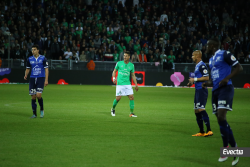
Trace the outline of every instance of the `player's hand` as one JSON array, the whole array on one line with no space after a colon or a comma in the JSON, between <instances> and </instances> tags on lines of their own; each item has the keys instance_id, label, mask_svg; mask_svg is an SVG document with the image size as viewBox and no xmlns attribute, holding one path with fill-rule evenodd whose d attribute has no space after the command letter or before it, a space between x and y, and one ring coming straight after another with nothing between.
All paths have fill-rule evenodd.
<instances>
[{"instance_id":1,"label":"player's hand","mask_svg":"<svg viewBox=\"0 0 250 167\"><path fill-rule=\"evenodd\" d=\"M44 84L45 88L48 84L48 81L45 81Z\"/></svg>"},{"instance_id":2,"label":"player's hand","mask_svg":"<svg viewBox=\"0 0 250 167\"><path fill-rule=\"evenodd\" d=\"M202 83L202 88L204 88L204 90L207 86L205 82Z\"/></svg>"},{"instance_id":3,"label":"player's hand","mask_svg":"<svg viewBox=\"0 0 250 167\"><path fill-rule=\"evenodd\" d=\"M219 84L219 86L226 86L229 80L230 79L225 79L221 80L221 82Z\"/></svg>"},{"instance_id":4,"label":"player's hand","mask_svg":"<svg viewBox=\"0 0 250 167\"><path fill-rule=\"evenodd\" d=\"M135 87L136 93L139 89L138 85L137 84Z\"/></svg>"},{"instance_id":5,"label":"player's hand","mask_svg":"<svg viewBox=\"0 0 250 167\"><path fill-rule=\"evenodd\" d=\"M113 78L113 83L116 84L117 80L116 78Z\"/></svg>"},{"instance_id":6,"label":"player's hand","mask_svg":"<svg viewBox=\"0 0 250 167\"><path fill-rule=\"evenodd\" d=\"M194 78L189 77L191 78L189 78L189 83L194 83Z\"/></svg>"},{"instance_id":7,"label":"player's hand","mask_svg":"<svg viewBox=\"0 0 250 167\"><path fill-rule=\"evenodd\" d=\"M187 85L188 87L189 85L189 87L193 85L193 84L189 82Z\"/></svg>"},{"instance_id":8,"label":"player's hand","mask_svg":"<svg viewBox=\"0 0 250 167\"><path fill-rule=\"evenodd\" d=\"M27 76L24 76L24 80L27 80Z\"/></svg>"}]
</instances>

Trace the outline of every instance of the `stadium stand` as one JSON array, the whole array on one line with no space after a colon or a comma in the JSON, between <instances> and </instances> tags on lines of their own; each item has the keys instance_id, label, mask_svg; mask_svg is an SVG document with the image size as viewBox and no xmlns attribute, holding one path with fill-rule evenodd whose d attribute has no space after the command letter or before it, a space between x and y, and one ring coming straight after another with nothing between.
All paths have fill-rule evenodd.
<instances>
[{"instance_id":1,"label":"stadium stand","mask_svg":"<svg viewBox=\"0 0 250 167\"><path fill-rule=\"evenodd\" d=\"M33 44L38 44L40 48L40 54L45 55L49 59L57 60L78 59L83 52L85 56L83 60L89 61L91 58L95 61L112 61L125 50L130 51L132 56L136 50L139 56L141 49L147 57L148 62L167 62L190 63L192 51L199 49L203 54L203 61L208 62L209 55L206 54L206 44L208 39L212 37L217 37L221 42L221 48L232 52L238 59L242 63L249 63L250 57L250 38L249 34L250 12L250 1L240 0L188 0L156 0L152 1L148 0L85 0L40 0L2 0L0 6L0 57L3 60L8 58L8 48L10 45L10 58L15 59L25 59L32 54L30 50ZM74 56L69 56L65 55L69 47ZM10 42L5 32L10 32ZM159 42L163 40L164 46Z\"/></svg>"}]
</instances>

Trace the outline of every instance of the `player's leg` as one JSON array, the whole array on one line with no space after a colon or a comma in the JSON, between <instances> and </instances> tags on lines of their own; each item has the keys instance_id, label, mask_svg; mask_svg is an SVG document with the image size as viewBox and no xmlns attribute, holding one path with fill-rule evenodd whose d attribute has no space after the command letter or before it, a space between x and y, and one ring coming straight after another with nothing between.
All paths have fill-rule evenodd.
<instances>
[{"instance_id":1,"label":"player's leg","mask_svg":"<svg viewBox=\"0 0 250 167\"><path fill-rule=\"evenodd\" d=\"M37 110L36 112L37 108L36 99L36 95L31 95L31 103L33 114L31 118L36 118L37 116Z\"/></svg>"},{"instance_id":2,"label":"player's leg","mask_svg":"<svg viewBox=\"0 0 250 167\"><path fill-rule=\"evenodd\" d=\"M218 90L217 90L213 92L212 93L212 104L213 114L215 114L217 118L218 121L218 108L217 110L218 104L218 92L217 94ZM223 162L227 160L229 158L227 157L221 157L217 160L220 162ZM219 124L219 121L218 122ZM222 134L221 135L222 137Z\"/></svg>"},{"instance_id":3,"label":"player's leg","mask_svg":"<svg viewBox=\"0 0 250 167\"><path fill-rule=\"evenodd\" d=\"M131 95L128 95L128 97L130 101L129 103L130 107L130 117L137 117L134 113L134 98L133 94L129 94Z\"/></svg>"},{"instance_id":4,"label":"player's leg","mask_svg":"<svg viewBox=\"0 0 250 167\"><path fill-rule=\"evenodd\" d=\"M193 136L204 136L205 134L203 123L202 115L201 114L198 109L195 109L194 111L196 116L196 120L199 128L200 129L199 133L192 135Z\"/></svg>"},{"instance_id":5,"label":"player's leg","mask_svg":"<svg viewBox=\"0 0 250 167\"><path fill-rule=\"evenodd\" d=\"M111 108L115 110L115 108L120 100L122 96L116 96L116 97L113 102L113 107Z\"/></svg>"},{"instance_id":6,"label":"player's leg","mask_svg":"<svg viewBox=\"0 0 250 167\"><path fill-rule=\"evenodd\" d=\"M31 118L35 118L37 117L37 113L36 111L37 107L36 100L36 87L35 78L30 78L29 85L29 95L31 95L31 103L33 114Z\"/></svg>"},{"instance_id":7,"label":"player's leg","mask_svg":"<svg viewBox=\"0 0 250 167\"><path fill-rule=\"evenodd\" d=\"M111 115L114 116L115 116L115 109L117 105L124 93L124 87L123 86L125 85L116 85L116 97L113 102L113 105L111 109Z\"/></svg>"},{"instance_id":8,"label":"player's leg","mask_svg":"<svg viewBox=\"0 0 250 167\"><path fill-rule=\"evenodd\" d=\"M228 145L229 139L229 135L228 124L226 120L227 109L218 109L216 115L218 123L220 127L220 130L223 142L223 147L227 147Z\"/></svg>"},{"instance_id":9,"label":"player's leg","mask_svg":"<svg viewBox=\"0 0 250 167\"><path fill-rule=\"evenodd\" d=\"M237 145L231 128L227 121L226 116L227 112L232 110L232 105L234 93L234 89L232 85L227 85L226 87L222 88L218 97L218 103L217 112L216 116L217 116L218 123L220 127L221 134L223 142L223 147L228 147L228 143L229 145L230 143L231 147L237 147ZM234 157L234 162L233 160L232 165L236 165L238 163L239 159L239 157ZM226 161L221 158L218 160L221 162ZM227 157L223 157L226 159L227 159Z\"/></svg>"},{"instance_id":10,"label":"player's leg","mask_svg":"<svg viewBox=\"0 0 250 167\"><path fill-rule=\"evenodd\" d=\"M206 111L207 110L202 109L198 109L202 116L202 118L207 128L206 135L205 133L205 137L212 136L213 134L213 132L211 130L209 117Z\"/></svg>"},{"instance_id":11,"label":"player's leg","mask_svg":"<svg viewBox=\"0 0 250 167\"><path fill-rule=\"evenodd\" d=\"M131 85L127 85L125 86L126 90L125 88L125 93L128 97L130 101L129 103L130 107L130 115L128 116L133 117L137 117L134 113L134 102L133 89Z\"/></svg>"},{"instance_id":12,"label":"player's leg","mask_svg":"<svg viewBox=\"0 0 250 167\"><path fill-rule=\"evenodd\" d=\"M223 142L223 147L228 147L228 142L229 134L227 126L226 116L227 110L225 109L217 109L217 113L215 114L217 118L218 123L220 127L220 130ZM223 162L227 160L229 158L227 157L221 157L217 160L220 162Z\"/></svg>"},{"instance_id":13,"label":"player's leg","mask_svg":"<svg viewBox=\"0 0 250 167\"><path fill-rule=\"evenodd\" d=\"M113 102L113 105L111 109L111 115L114 116L115 116L115 108L120 100L121 98L121 96L116 96L116 97Z\"/></svg>"},{"instance_id":14,"label":"player's leg","mask_svg":"<svg viewBox=\"0 0 250 167\"><path fill-rule=\"evenodd\" d=\"M40 106L40 117L43 118L44 116L44 109L43 102L42 93L37 93L37 96L38 102Z\"/></svg>"},{"instance_id":15,"label":"player's leg","mask_svg":"<svg viewBox=\"0 0 250 167\"><path fill-rule=\"evenodd\" d=\"M223 147L228 146L228 142L231 146L232 147L237 147L237 145L234 138L233 133L226 119L226 117L227 111L231 111L232 109L232 105L234 93L234 89L232 85L228 85L222 90L218 99L218 107L217 116L218 122L220 126L221 131L224 131L222 132L226 134L224 135L222 136L223 140L223 145L225 146ZM223 136L224 136L226 137L224 138Z\"/></svg>"},{"instance_id":16,"label":"player's leg","mask_svg":"<svg viewBox=\"0 0 250 167\"><path fill-rule=\"evenodd\" d=\"M205 134L203 124L202 116L198 109L200 104L199 101L199 94L198 90L195 90L194 103L194 112L196 116L196 120L199 128L200 129L199 133L192 135L193 136L204 136Z\"/></svg>"},{"instance_id":17,"label":"player's leg","mask_svg":"<svg viewBox=\"0 0 250 167\"><path fill-rule=\"evenodd\" d=\"M199 92L199 104L200 104L198 108L198 111L201 113L202 117L203 120L207 128L207 130L205 136L205 137L212 136L213 134L213 132L211 130L209 117L205 109L207 101L208 94L208 90L206 89L200 89Z\"/></svg>"},{"instance_id":18,"label":"player's leg","mask_svg":"<svg viewBox=\"0 0 250 167\"><path fill-rule=\"evenodd\" d=\"M45 78L41 77L43 78L38 78L37 81L37 88L36 93L37 91L36 97L37 95L38 102L40 106L40 117L43 118L44 116L44 108L42 94L44 88L44 84Z\"/></svg>"}]
</instances>

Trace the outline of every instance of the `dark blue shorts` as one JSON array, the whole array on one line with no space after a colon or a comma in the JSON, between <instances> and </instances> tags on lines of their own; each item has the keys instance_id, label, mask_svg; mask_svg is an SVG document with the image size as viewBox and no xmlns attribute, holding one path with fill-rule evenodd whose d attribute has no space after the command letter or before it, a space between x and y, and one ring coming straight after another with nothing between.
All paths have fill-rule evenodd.
<instances>
[{"instance_id":1,"label":"dark blue shorts","mask_svg":"<svg viewBox=\"0 0 250 167\"><path fill-rule=\"evenodd\" d=\"M232 110L232 106L234 93L234 89L233 85L228 85L219 88L212 92L212 101L213 113L215 114L217 113L217 109L226 109L231 111Z\"/></svg>"},{"instance_id":2,"label":"dark blue shorts","mask_svg":"<svg viewBox=\"0 0 250 167\"><path fill-rule=\"evenodd\" d=\"M35 95L37 93L42 93L44 88L45 77L41 77L39 78L30 78L29 87L29 95Z\"/></svg>"},{"instance_id":3,"label":"dark blue shorts","mask_svg":"<svg viewBox=\"0 0 250 167\"><path fill-rule=\"evenodd\" d=\"M201 88L203 89L195 89L194 105L194 109L205 109L206 103L207 103L208 91L209 90L205 89Z\"/></svg>"}]
</instances>

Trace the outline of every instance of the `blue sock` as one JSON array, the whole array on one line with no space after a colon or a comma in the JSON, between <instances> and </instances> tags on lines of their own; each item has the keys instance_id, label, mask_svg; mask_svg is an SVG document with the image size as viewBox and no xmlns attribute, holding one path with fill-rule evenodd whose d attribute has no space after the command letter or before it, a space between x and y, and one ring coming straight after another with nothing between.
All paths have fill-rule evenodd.
<instances>
[{"instance_id":1,"label":"blue sock","mask_svg":"<svg viewBox=\"0 0 250 167\"><path fill-rule=\"evenodd\" d=\"M195 113L196 117L196 120L200 130L200 133L204 133L203 122L201 113Z\"/></svg>"},{"instance_id":2,"label":"blue sock","mask_svg":"<svg viewBox=\"0 0 250 167\"><path fill-rule=\"evenodd\" d=\"M223 142L223 147L227 147L228 146L229 138L229 131L228 124L226 120L222 121L220 121L218 122L220 126L220 130Z\"/></svg>"},{"instance_id":3,"label":"blue sock","mask_svg":"<svg viewBox=\"0 0 250 167\"><path fill-rule=\"evenodd\" d=\"M40 106L40 111L41 111L45 110L43 108L43 100L42 96L39 100L38 98L38 102Z\"/></svg>"},{"instance_id":4,"label":"blue sock","mask_svg":"<svg viewBox=\"0 0 250 167\"><path fill-rule=\"evenodd\" d=\"M228 123L229 135L229 143L231 146L232 147L237 147L237 145L233 135L233 133Z\"/></svg>"},{"instance_id":5,"label":"blue sock","mask_svg":"<svg viewBox=\"0 0 250 167\"><path fill-rule=\"evenodd\" d=\"M33 115L37 115L36 110L37 106L36 102L36 98L34 101L32 98L31 103L32 101L31 105L32 104Z\"/></svg>"},{"instance_id":6,"label":"blue sock","mask_svg":"<svg viewBox=\"0 0 250 167\"><path fill-rule=\"evenodd\" d=\"M210 131L211 131L210 124L209 117L206 111L207 110L203 110L202 112L201 110L201 114L204 122L207 128L207 132Z\"/></svg>"}]
</instances>

